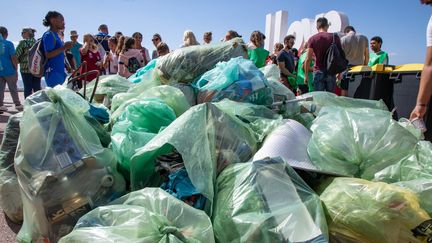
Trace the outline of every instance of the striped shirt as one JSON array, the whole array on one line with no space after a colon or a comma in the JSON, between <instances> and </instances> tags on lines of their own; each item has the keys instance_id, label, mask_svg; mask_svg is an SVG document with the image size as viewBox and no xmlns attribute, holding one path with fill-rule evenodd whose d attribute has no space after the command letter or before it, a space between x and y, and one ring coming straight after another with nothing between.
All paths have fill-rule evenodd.
<instances>
[{"instance_id":1,"label":"striped shirt","mask_svg":"<svg viewBox=\"0 0 432 243\"><path fill-rule=\"evenodd\" d=\"M18 62L20 65L20 72L23 73L30 73L30 71L28 65L28 57L30 48L34 45L36 41L34 38L29 38L31 39L21 40L19 43L16 49L16 54L18 61Z\"/></svg>"}]
</instances>

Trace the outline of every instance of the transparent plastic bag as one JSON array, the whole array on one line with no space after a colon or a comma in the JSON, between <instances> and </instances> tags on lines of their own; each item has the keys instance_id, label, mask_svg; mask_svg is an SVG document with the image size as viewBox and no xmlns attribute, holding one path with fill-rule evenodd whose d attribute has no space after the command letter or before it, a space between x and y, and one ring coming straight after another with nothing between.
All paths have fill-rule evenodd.
<instances>
[{"instance_id":1,"label":"transparent plastic bag","mask_svg":"<svg viewBox=\"0 0 432 243\"><path fill-rule=\"evenodd\" d=\"M127 91L134 85L125 78L119 75L106 75L100 77L95 93L95 100L103 101L103 99L98 99L98 94L100 97L107 96L110 100L114 97L113 96L119 93L127 92ZM95 84L95 80L93 80L93 81L87 84L86 87L86 96L90 97L90 96L93 91ZM79 92L83 94L83 89ZM101 103L103 102L98 102Z\"/></svg>"},{"instance_id":2,"label":"transparent plastic bag","mask_svg":"<svg viewBox=\"0 0 432 243\"><path fill-rule=\"evenodd\" d=\"M319 168L323 170L349 176L358 177L370 180L374 178L375 173L395 163L408 155L415 149L418 139L392 119L392 114L387 111L377 109L363 108L324 107L311 126L312 137L308 146L308 153L313 163Z\"/></svg>"},{"instance_id":3,"label":"transparent plastic bag","mask_svg":"<svg viewBox=\"0 0 432 243\"><path fill-rule=\"evenodd\" d=\"M119 94L114 97L113 103L111 109L112 114L111 117L111 121L113 124L124 111L129 104L145 99L150 98L157 98L161 100L165 103L172 108L176 115L179 116L183 113L190 108L190 106L183 92L179 89L175 87L164 85L151 88L143 92L138 94L134 93L127 93Z\"/></svg>"},{"instance_id":4,"label":"transparent plastic bag","mask_svg":"<svg viewBox=\"0 0 432 243\"><path fill-rule=\"evenodd\" d=\"M17 223L23 220L23 207L17 177L14 166L14 159L19 137L20 131L19 123L22 118L22 112L14 115L10 116L4 131L3 138L0 148L0 208L4 210L5 213L12 221Z\"/></svg>"},{"instance_id":5,"label":"transparent plastic bag","mask_svg":"<svg viewBox=\"0 0 432 243\"><path fill-rule=\"evenodd\" d=\"M280 70L277 65L273 64L269 65L267 65L259 69L264 75L265 77L268 81L279 82L280 78Z\"/></svg>"},{"instance_id":6,"label":"transparent plastic bag","mask_svg":"<svg viewBox=\"0 0 432 243\"><path fill-rule=\"evenodd\" d=\"M432 180L430 179L414 179L414 180L398 182L393 184L412 191L413 192L417 195L421 208L425 210L429 215L432 215Z\"/></svg>"},{"instance_id":7,"label":"transparent plastic bag","mask_svg":"<svg viewBox=\"0 0 432 243\"><path fill-rule=\"evenodd\" d=\"M79 217L99 205L103 205L122 195L125 191L125 182L123 178L116 170L116 159L110 150L103 148L95 131L84 117L89 108L89 104L81 97L72 91L59 86L53 89L48 88L35 94L27 99L24 108L23 118L20 124L20 133L19 142L15 159L15 165L21 192L24 209L24 223L17 237L19 242L57 241L64 235L71 231Z\"/></svg>"},{"instance_id":8,"label":"transparent plastic bag","mask_svg":"<svg viewBox=\"0 0 432 243\"><path fill-rule=\"evenodd\" d=\"M432 180L432 143L428 141L419 141L415 148L405 157L401 159L396 161L387 167L375 173L374 180L381 181L389 183L393 183L403 181L408 181L418 179L427 179Z\"/></svg>"},{"instance_id":9,"label":"transparent plastic bag","mask_svg":"<svg viewBox=\"0 0 432 243\"><path fill-rule=\"evenodd\" d=\"M236 118L240 118L242 121L246 122L258 141L262 141L265 137L269 133L278 126L283 123L282 120L282 116L277 114L271 110L264 106L257 105L232 101L228 99L225 99L221 101L213 104L218 108L230 115Z\"/></svg>"},{"instance_id":10,"label":"transparent plastic bag","mask_svg":"<svg viewBox=\"0 0 432 243\"><path fill-rule=\"evenodd\" d=\"M211 221L203 211L195 209L172 196L159 188L146 188L139 191L132 192L119 199L107 206L99 207L88 213L80 219L71 233L60 240L60 243L75 242L155 242L164 243L177 242L175 243L185 242L198 243L203 242L214 243L214 239Z\"/></svg>"},{"instance_id":11,"label":"transparent plastic bag","mask_svg":"<svg viewBox=\"0 0 432 243\"><path fill-rule=\"evenodd\" d=\"M246 47L241 38L235 38L227 42L218 43L206 45L197 45L178 49L158 59L155 70L154 77L163 84L184 83L190 83L192 82L201 75L214 68L217 63L223 61L227 61L235 57L242 56L246 59L248 57Z\"/></svg>"},{"instance_id":12,"label":"transparent plastic bag","mask_svg":"<svg viewBox=\"0 0 432 243\"><path fill-rule=\"evenodd\" d=\"M428 224L430 228L432 222L428 223L424 221L430 220L430 216L419 206L418 198L412 192L394 185L390 185L382 182L370 182L365 180L352 178L336 178L324 191L320 197L325 205L329 227L330 234L340 238L350 238L355 240L345 242L391 243L422 242L427 242L425 238L419 235L415 236L413 232L422 232L421 225L423 223ZM426 232L427 227L425 227L425 234L431 239L431 233Z\"/></svg>"},{"instance_id":13,"label":"transparent plastic bag","mask_svg":"<svg viewBox=\"0 0 432 243\"><path fill-rule=\"evenodd\" d=\"M216 241L221 242L327 242L327 227L324 212L319 198L288 164L277 159L267 159L249 163L229 165L218 177L216 201L212 218Z\"/></svg>"},{"instance_id":14,"label":"transparent plastic bag","mask_svg":"<svg viewBox=\"0 0 432 243\"><path fill-rule=\"evenodd\" d=\"M161 100L157 98L147 98L129 104L113 126L111 135L112 139L112 149L116 156L119 163L119 169L125 177L127 179L129 179L130 169L130 160L134 155L136 150L142 147L147 143L163 128L167 126L176 119L176 115L172 109Z\"/></svg>"},{"instance_id":15,"label":"transparent plastic bag","mask_svg":"<svg viewBox=\"0 0 432 243\"><path fill-rule=\"evenodd\" d=\"M226 98L236 101L270 106L273 102L273 98L272 91L267 81L262 72L257 69L253 62L242 57L235 57L226 62L221 62L217 63L215 68L205 73L194 83L199 91L197 99L198 99L198 103L213 102L219 101Z\"/></svg>"},{"instance_id":16,"label":"transparent plastic bag","mask_svg":"<svg viewBox=\"0 0 432 243\"><path fill-rule=\"evenodd\" d=\"M301 101L299 104L308 110L316 115L318 115L321 109L322 108L328 106L334 106L348 108L370 108L388 111L388 108L382 100L377 101L373 100L360 99L340 96L338 96L333 93L320 91L312 92L296 97L299 99L304 99L312 97L314 101Z\"/></svg>"},{"instance_id":17,"label":"transparent plastic bag","mask_svg":"<svg viewBox=\"0 0 432 243\"><path fill-rule=\"evenodd\" d=\"M140 83L142 80L143 75L147 73L148 71L152 70L156 67L157 59L153 59L145 66L137 70L137 72L131 75L128 79L128 81L129 81L136 84L136 83Z\"/></svg>"},{"instance_id":18,"label":"transparent plastic bag","mask_svg":"<svg viewBox=\"0 0 432 243\"><path fill-rule=\"evenodd\" d=\"M228 164L244 162L248 161L256 151L257 147L257 141L247 123L234 116L228 115L211 103L207 103L192 107L157 135L148 143L143 148L137 149L135 154L131 160L131 185L133 189L139 189L148 186L160 186L161 182L160 175L156 174L155 166L157 157L172 152L174 148L181 156L190 179L195 188L205 197L208 199L205 209L211 215L211 206L214 199L214 184L217 174L223 170Z\"/></svg>"}]
</instances>

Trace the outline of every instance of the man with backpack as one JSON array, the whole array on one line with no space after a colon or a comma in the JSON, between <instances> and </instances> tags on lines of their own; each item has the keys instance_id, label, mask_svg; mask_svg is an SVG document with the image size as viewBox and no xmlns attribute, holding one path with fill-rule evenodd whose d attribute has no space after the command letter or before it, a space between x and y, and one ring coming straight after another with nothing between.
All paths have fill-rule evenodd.
<instances>
[{"instance_id":1,"label":"man with backpack","mask_svg":"<svg viewBox=\"0 0 432 243\"><path fill-rule=\"evenodd\" d=\"M55 87L56 85L60 85L64 83L66 77L65 68L65 51L71 49L74 44L70 41L63 43L59 35L58 36L59 31L65 28L64 18L59 12L53 11L49 11L45 17L43 21L43 25L50 28L49 30L44 33L42 39L43 47L47 61L45 65L45 69L44 73L45 81L48 87Z\"/></svg>"},{"instance_id":2,"label":"man with backpack","mask_svg":"<svg viewBox=\"0 0 432 243\"><path fill-rule=\"evenodd\" d=\"M336 84L336 73L333 74L334 70L329 70L328 64L328 52L333 43L337 48L342 55L343 53L339 36L337 34L327 33L329 27L328 20L324 17L322 17L317 19L317 25L318 33L312 36L308 41L309 46L307 52L307 56L305 62L305 73L309 73L309 66L312 59L313 55L315 55L315 62L313 75L313 85L315 91L323 91L334 92ZM306 84L312 80L309 80L308 75L306 75L304 80L305 84Z\"/></svg>"},{"instance_id":3,"label":"man with backpack","mask_svg":"<svg viewBox=\"0 0 432 243\"><path fill-rule=\"evenodd\" d=\"M4 93L6 84L7 84L14 103L17 110L22 110L23 108L19 99L17 88L17 78L18 80L17 67L18 63L13 43L7 40L8 34L8 30L4 27L0 25L0 112L2 113L8 111L7 107L4 106Z\"/></svg>"}]
</instances>

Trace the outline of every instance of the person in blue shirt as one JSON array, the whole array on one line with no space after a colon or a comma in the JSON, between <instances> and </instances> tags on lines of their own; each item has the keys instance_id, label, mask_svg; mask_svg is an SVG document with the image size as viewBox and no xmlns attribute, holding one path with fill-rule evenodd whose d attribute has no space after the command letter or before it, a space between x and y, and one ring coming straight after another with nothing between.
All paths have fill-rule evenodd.
<instances>
[{"instance_id":1,"label":"person in blue shirt","mask_svg":"<svg viewBox=\"0 0 432 243\"><path fill-rule=\"evenodd\" d=\"M45 81L48 87L55 87L56 85L60 85L64 82L66 77L65 68L65 51L71 49L73 45L71 41L63 43L58 34L59 31L65 29L65 24L63 16L59 12L53 11L49 11L45 17L42 24L50 29L44 33L42 37L43 46L44 46L45 55L48 60L45 66Z\"/></svg>"},{"instance_id":2,"label":"person in blue shirt","mask_svg":"<svg viewBox=\"0 0 432 243\"><path fill-rule=\"evenodd\" d=\"M78 35L77 31L73 30L71 31L70 32L70 38L73 43L74 43L73 46L70 51L71 51L72 54L75 61L75 69L79 67L81 64L80 49L83 45L82 44L78 42Z\"/></svg>"},{"instance_id":3,"label":"person in blue shirt","mask_svg":"<svg viewBox=\"0 0 432 243\"><path fill-rule=\"evenodd\" d=\"M14 103L17 110L22 110L23 108L19 99L17 88L17 82L18 76L17 69L18 61L15 53L15 49L13 43L7 40L8 34L8 30L4 27L0 25L0 114L9 110L4 105L4 93L6 84L7 84Z\"/></svg>"}]
</instances>

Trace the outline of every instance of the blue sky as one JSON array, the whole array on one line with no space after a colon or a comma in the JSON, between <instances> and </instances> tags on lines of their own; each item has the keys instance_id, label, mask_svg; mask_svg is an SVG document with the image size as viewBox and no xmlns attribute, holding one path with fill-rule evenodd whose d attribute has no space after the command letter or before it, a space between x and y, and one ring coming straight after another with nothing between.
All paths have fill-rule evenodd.
<instances>
[{"instance_id":1,"label":"blue sky","mask_svg":"<svg viewBox=\"0 0 432 243\"><path fill-rule=\"evenodd\" d=\"M66 22L66 35L72 29L78 30L81 38L86 33L96 33L98 25L102 23L108 24L110 32L121 31L126 35L130 35L137 30L144 34L144 45L152 51L151 37L153 33L160 33L164 41L173 49L177 48L181 45L183 32L187 29L192 29L201 43L204 31L213 31L213 41L218 40L224 36L227 30L234 29L248 39L251 32L255 30L265 31L265 20L266 14L280 10L288 11L288 24L303 18L315 18L315 15L333 10L343 12L348 15L350 22L358 31L369 38L375 35L380 35L384 41L383 50L390 52L390 64L417 63L423 63L425 52L425 35L427 23L431 15L432 7L421 5L419 0L365 0L361 1L353 0L301 0L293 1L271 0L261 1L255 0L243 1L228 0L208 1L189 0L179 1L155 0L151 1L135 0L75 0L71 1L55 0L13 0L2 4L2 12L0 16L0 24L8 28L9 32L9 40L14 41L20 40L21 27L32 26L38 30L36 34L39 38L46 29L42 24L42 19L49 10L55 10L60 12L64 15Z\"/></svg>"}]
</instances>

